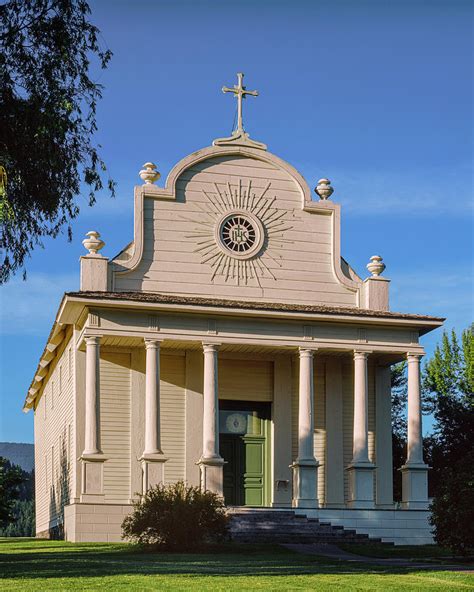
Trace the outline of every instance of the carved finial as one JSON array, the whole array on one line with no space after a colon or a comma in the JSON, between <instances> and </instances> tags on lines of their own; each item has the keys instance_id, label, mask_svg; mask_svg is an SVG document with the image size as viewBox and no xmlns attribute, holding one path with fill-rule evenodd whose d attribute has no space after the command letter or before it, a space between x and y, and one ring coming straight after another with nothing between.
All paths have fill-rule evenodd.
<instances>
[{"instance_id":1,"label":"carved finial","mask_svg":"<svg viewBox=\"0 0 474 592\"><path fill-rule=\"evenodd\" d=\"M87 238L82 241L82 243L87 250L88 250L90 255L96 255L105 245L104 241L100 240L100 233L96 231L90 231L86 233Z\"/></svg>"},{"instance_id":2,"label":"carved finial","mask_svg":"<svg viewBox=\"0 0 474 592\"><path fill-rule=\"evenodd\" d=\"M143 169L139 173L140 178L144 181L144 184L152 184L156 182L160 177L160 173L155 169L157 168L155 164L151 162L148 162L143 165Z\"/></svg>"},{"instance_id":3,"label":"carved finial","mask_svg":"<svg viewBox=\"0 0 474 592\"><path fill-rule=\"evenodd\" d=\"M315 193L320 197L320 200L327 200L332 194L334 190L330 184L330 180L323 178L318 181L318 184L315 189Z\"/></svg>"},{"instance_id":4,"label":"carved finial","mask_svg":"<svg viewBox=\"0 0 474 592\"><path fill-rule=\"evenodd\" d=\"M378 256L370 256L370 261L366 266L369 271L372 275L372 276L377 277L382 274L386 267L382 260L382 257Z\"/></svg>"}]
</instances>

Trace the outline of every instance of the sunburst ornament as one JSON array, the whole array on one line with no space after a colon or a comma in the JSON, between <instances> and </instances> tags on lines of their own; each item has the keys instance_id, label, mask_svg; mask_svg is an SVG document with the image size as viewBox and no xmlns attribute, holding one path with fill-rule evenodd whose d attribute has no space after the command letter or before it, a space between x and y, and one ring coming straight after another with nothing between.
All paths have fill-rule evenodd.
<instances>
[{"instance_id":1,"label":"sunburst ornament","mask_svg":"<svg viewBox=\"0 0 474 592\"><path fill-rule=\"evenodd\" d=\"M283 248L284 244L290 242L284 238L284 232L291 228L284 219L287 212L274 206L276 198L267 196L272 185L269 181L263 190L254 190L249 179L246 186L239 180L237 186L230 183L224 185L214 184L215 191L202 190L209 204L198 206L203 215L199 220L182 217L188 221L198 225L186 238L197 240L194 251L201 255L201 263L210 265L212 271L211 282L219 275L226 281L232 281L238 285L249 283L252 279L261 287L260 279L265 277L276 280L272 268L281 267L280 258L274 251Z\"/></svg>"}]
</instances>

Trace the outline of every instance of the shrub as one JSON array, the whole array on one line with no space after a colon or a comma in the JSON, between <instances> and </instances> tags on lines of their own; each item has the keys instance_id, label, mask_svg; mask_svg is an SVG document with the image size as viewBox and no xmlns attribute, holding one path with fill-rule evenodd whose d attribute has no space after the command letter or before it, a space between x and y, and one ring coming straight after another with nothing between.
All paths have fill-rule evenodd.
<instances>
[{"instance_id":1,"label":"shrub","mask_svg":"<svg viewBox=\"0 0 474 592\"><path fill-rule=\"evenodd\" d=\"M434 527L434 538L439 545L447 547L462 554L466 554L474 548L474 452L467 455L452 467L445 470L442 482L438 486L438 490L431 506L431 523Z\"/></svg>"},{"instance_id":2,"label":"shrub","mask_svg":"<svg viewBox=\"0 0 474 592\"><path fill-rule=\"evenodd\" d=\"M217 494L207 491L202 491L197 487L188 487L181 481L175 484L166 486L160 485L150 489L140 500L134 503L134 509L131 515L127 516L122 523L122 537L136 543L165 550L191 550L205 543L219 542L225 539L227 535L227 518L223 500Z\"/></svg>"}]
</instances>

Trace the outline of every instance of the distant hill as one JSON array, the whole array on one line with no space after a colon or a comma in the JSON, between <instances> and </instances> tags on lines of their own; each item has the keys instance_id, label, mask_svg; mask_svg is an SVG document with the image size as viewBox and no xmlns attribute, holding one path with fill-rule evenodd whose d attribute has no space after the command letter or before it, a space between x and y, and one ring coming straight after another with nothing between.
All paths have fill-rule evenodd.
<instances>
[{"instance_id":1,"label":"distant hill","mask_svg":"<svg viewBox=\"0 0 474 592\"><path fill-rule=\"evenodd\" d=\"M32 471L34 467L34 445L27 443L18 443L0 442L0 457L3 457L7 459L13 464L20 466L24 470L28 472Z\"/></svg>"}]
</instances>

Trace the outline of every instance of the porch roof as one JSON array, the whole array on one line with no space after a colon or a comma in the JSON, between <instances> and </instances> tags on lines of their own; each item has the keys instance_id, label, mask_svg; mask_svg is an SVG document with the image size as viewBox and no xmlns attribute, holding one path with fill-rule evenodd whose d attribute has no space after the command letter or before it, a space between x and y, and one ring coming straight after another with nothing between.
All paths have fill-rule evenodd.
<instances>
[{"instance_id":1,"label":"porch roof","mask_svg":"<svg viewBox=\"0 0 474 592\"><path fill-rule=\"evenodd\" d=\"M79 292L69 292L65 294L67 297L100 300L121 301L177 305L187 305L191 307L216 307L228 309L273 311L282 312L291 312L314 314L354 316L359 317L370 317L413 320L418 321L432 321L442 323L444 318L426 315L403 313L387 311L376 311L362 308L321 305L306 305L286 303L255 301L238 301L234 300L154 293L148 292L99 292L81 291Z\"/></svg>"}]
</instances>

